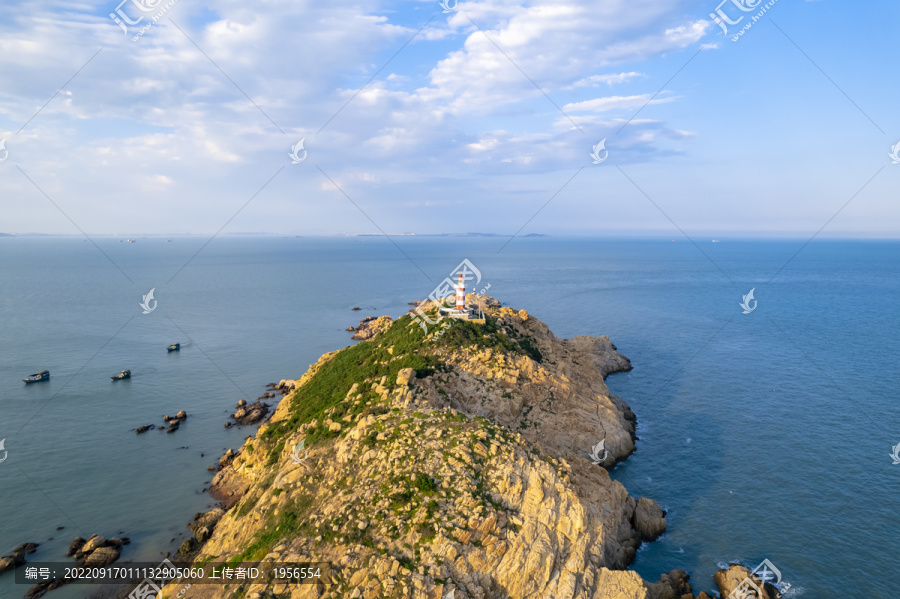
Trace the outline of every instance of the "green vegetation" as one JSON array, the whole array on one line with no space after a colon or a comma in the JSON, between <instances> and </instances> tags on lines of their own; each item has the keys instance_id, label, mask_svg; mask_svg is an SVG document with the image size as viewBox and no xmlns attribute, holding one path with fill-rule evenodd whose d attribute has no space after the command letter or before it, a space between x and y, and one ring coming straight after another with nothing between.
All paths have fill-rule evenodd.
<instances>
[{"instance_id":1,"label":"green vegetation","mask_svg":"<svg viewBox=\"0 0 900 599\"><path fill-rule=\"evenodd\" d=\"M376 342L365 342L346 348L339 352L319 368L318 372L294 392L291 414L288 418L267 428L259 438L266 441L274 441L297 429L300 425L316 421L318 425L311 428L306 440L308 446L333 436L322 424L327 410L334 409L331 418L336 421L348 414L356 416L366 411L374 413L377 407L372 405L378 398L367 381L375 380L385 376L392 382L402 368L413 368L419 377L433 372L438 363L435 357L421 355L417 352L425 343L425 334L418 325L414 324L409 316L403 316L378 336ZM359 383L357 388L362 397L356 402L343 402L354 383ZM387 351L388 346L393 348L393 354Z\"/></svg>"},{"instance_id":2,"label":"green vegetation","mask_svg":"<svg viewBox=\"0 0 900 599\"><path fill-rule=\"evenodd\" d=\"M454 323L437 342L439 346L453 348L465 346L473 346L481 348L496 348L515 353L519 348L509 340L506 334L500 332L496 319L487 317L484 325L474 323L464 320L459 320Z\"/></svg>"},{"instance_id":3,"label":"green vegetation","mask_svg":"<svg viewBox=\"0 0 900 599\"><path fill-rule=\"evenodd\" d=\"M265 557L280 540L287 537L300 536L307 536L311 531L306 519L314 501L314 497L310 494L298 493L284 508L277 520L273 517L269 518L268 526L263 529L243 552L229 559L229 565L245 561L258 561Z\"/></svg>"},{"instance_id":4,"label":"green vegetation","mask_svg":"<svg viewBox=\"0 0 900 599\"><path fill-rule=\"evenodd\" d=\"M437 482L428 475L421 472L417 472L412 482L413 487L422 494L428 496L432 495L437 491L438 487Z\"/></svg>"},{"instance_id":5,"label":"green vegetation","mask_svg":"<svg viewBox=\"0 0 900 599\"><path fill-rule=\"evenodd\" d=\"M443 336L428 335L408 316L403 316L373 339L338 351L292 393L286 419L265 426L253 443L270 466L278 464L287 449L288 437L305 424L303 436L308 448L346 434L365 415L391 415L374 423L359 440L360 459L371 449L385 447L374 464L387 475L369 487L365 502L361 503L360 488L366 487L358 468L348 467L326 482L319 473L310 473L305 492L272 489L273 497L280 497L277 513L262 511L263 527L231 562L262 560L282 539L304 537L311 543L358 543L396 557L406 569L412 569L421 558L421 543L430 543L440 531L449 532L465 525L453 514L454 502L470 496L488 510L508 509L494 500L485 477L487 460L473 450L479 442L493 452L488 440L495 438L510 442L513 436L487 419L456 413L406 412L384 401L380 383L394 385L400 369L412 368L419 378L433 376L449 386L459 374L441 360L441 355L460 348L486 348L528 356L539 362L543 359L536 340L507 325L508 334L501 330L497 319L488 318L484 325L458 320L445 330ZM451 462L461 476L450 485L420 470L433 459ZM270 479L252 489L237 507L238 516L248 515L258 503L263 489L275 483ZM341 508L340 512L318 515L313 503L315 494L323 495L325 489ZM389 549L372 545L381 534L394 541ZM340 430L330 430L330 422L340 423ZM429 446L429 439L440 443ZM404 540L413 539L414 547Z\"/></svg>"}]
</instances>

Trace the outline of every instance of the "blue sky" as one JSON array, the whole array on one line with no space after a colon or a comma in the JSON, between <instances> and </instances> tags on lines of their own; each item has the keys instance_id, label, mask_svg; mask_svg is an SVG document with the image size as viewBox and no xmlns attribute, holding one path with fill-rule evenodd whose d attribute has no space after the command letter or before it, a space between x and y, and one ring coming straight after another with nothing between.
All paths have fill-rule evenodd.
<instances>
[{"instance_id":1,"label":"blue sky","mask_svg":"<svg viewBox=\"0 0 900 599\"><path fill-rule=\"evenodd\" d=\"M0 165L0 231L9 233L104 234L212 234L234 217L224 231L286 234L491 232L512 234L533 217L523 231L564 235L640 233L712 235L811 235L829 222L822 235L897 236L900 211L896 201L900 172L888 155L900 139L895 32L900 10L897 3L779 0L735 42L711 21L718 2L641 0L506 2L461 2L445 14L437 1L397 2L216 1L128 0L120 9L133 20L144 17L126 36L110 17L119 2L12 1L0 19L0 131L9 153ZM766 3L756 0L728 0L720 9L732 19L744 15L734 34ZM288 152L302 138L307 154L301 164L292 164ZM609 158L595 165L588 154L604 138ZM133 42L136 31L163 10L156 24Z\"/></svg>"}]
</instances>

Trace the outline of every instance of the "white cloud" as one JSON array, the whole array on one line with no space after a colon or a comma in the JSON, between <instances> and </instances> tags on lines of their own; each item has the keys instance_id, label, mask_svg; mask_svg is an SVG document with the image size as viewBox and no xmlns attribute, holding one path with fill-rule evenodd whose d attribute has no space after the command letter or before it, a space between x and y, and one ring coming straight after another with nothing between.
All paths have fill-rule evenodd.
<instances>
[{"instance_id":1,"label":"white cloud","mask_svg":"<svg viewBox=\"0 0 900 599\"><path fill-rule=\"evenodd\" d=\"M580 102L567 104L563 106L563 111L568 112L603 112L615 109L624 108L634 108L647 105L665 103L672 101L677 98L671 97L660 97L652 98L652 94L641 94L643 95L623 96L613 96L597 98Z\"/></svg>"},{"instance_id":2,"label":"white cloud","mask_svg":"<svg viewBox=\"0 0 900 599\"><path fill-rule=\"evenodd\" d=\"M171 204L173 214L188 202L208 229L215 230L229 216L205 209L224 197L223 206L242 205L288 158L289 147L305 136L308 161L278 176L302 185L308 197L336 189L313 168L316 163L355 194L399 184L414 193L437 178L465 187L469 180L499 173L549 172L581 159L583 136L535 89L535 83L584 125L602 131L619 117L598 115L646 103L647 93L585 99L592 86L642 82L645 75L629 66L598 73L605 65L642 60L692 44L703 35L703 26L680 18L678 3L658 0L539 1L524 7L513 1L466 2L466 9L432 21L362 92L361 88L421 26L423 13L401 15L377 0L339 0L325 4L290 0L271 0L261 5L235 0L220 0L211 8L179 1L168 14L204 52L164 18L135 44L93 7L50 2L37 17L26 0L10 0L5 24L0 24L0 51L15 58L0 68L0 118L14 132L76 71L83 69L20 135L6 143L41 181L59 181L51 187L98 211L126 195L135 207ZM664 124L648 120L631 123L642 157L651 156L655 141L673 134ZM171 220L159 209L140 222L170 231ZM3 181L0 194L14 195L15 182ZM469 15L503 51L499 51L465 16ZM85 63L101 47L105 48L85 67ZM400 204L401 197L378 200Z\"/></svg>"},{"instance_id":3,"label":"white cloud","mask_svg":"<svg viewBox=\"0 0 900 599\"><path fill-rule=\"evenodd\" d=\"M627 72L597 75L593 75L575 82L574 87L582 87L590 85L594 87L601 83L611 86L611 85L626 82L638 77L647 77L644 74L632 71L633 72Z\"/></svg>"}]
</instances>

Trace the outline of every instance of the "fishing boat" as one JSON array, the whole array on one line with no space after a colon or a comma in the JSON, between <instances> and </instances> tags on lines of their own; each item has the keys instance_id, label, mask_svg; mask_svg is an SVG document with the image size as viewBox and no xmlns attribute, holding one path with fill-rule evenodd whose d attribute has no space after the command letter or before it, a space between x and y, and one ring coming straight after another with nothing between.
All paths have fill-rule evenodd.
<instances>
[{"instance_id":1,"label":"fishing boat","mask_svg":"<svg viewBox=\"0 0 900 599\"><path fill-rule=\"evenodd\" d=\"M176 343L167 347L167 351L170 352L176 351L180 351L180 343Z\"/></svg>"},{"instance_id":2,"label":"fishing boat","mask_svg":"<svg viewBox=\"0 0 900 599\"><path fill-rule=\"evenodd\" d=\"M131 371L129 370L123 370L118 374L110 377L113 381L126 379L130 379L131 377Z\"/></svg>"},{"instance_id":3,"label":"fishing boat","mask_svg":"<svg viewBox=\"0 0 900 599\"><path fill-rule=\"evenodd\" d=\"M22 380L27 384L39 382L49 380L50 376L50 372L45 370L38 373L33 374Z\"/></svg>"}]
</instances>

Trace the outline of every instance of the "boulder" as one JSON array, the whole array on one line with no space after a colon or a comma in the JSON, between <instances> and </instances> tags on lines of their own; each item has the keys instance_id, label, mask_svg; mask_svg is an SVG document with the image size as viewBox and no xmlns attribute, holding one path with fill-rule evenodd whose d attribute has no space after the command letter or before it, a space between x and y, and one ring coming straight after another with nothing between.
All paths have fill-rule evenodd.
<instances>
[{"instance_id":1,"label":"boulder","mask_svg":"<svg viewBox=\"0 0 900 599\"><path fill-rule=\"evenodd\" d=\"M42 582L35 585L28 590L24 595L25 599L37 599L41 597L49 591L60 587L67 583L69 580L61 578L55 580Z\"/></svg>"},{"instance_id":2,"label":"boulder","mask_svg":"<svg viewBox=\"0 0 900 599\"><path fill-rule=\"evenodd\" d=\"M216 508L204 513L199 513L194 516L194 520L187 526L194 534L199 542L203 543L208 539L219 520L224 516L225 512L222 508Z\"/></svg>"},{"instance_id":3,"label":"boulder","mask_svg":"<svg viewBox=\"0 0 900 599\"><path fill-rule=\"evenodd\" d=\"M223 467L231 463L235 459L235 454L233 450L229 449L219 460L219 467Z\"/></svg>"},{"instance_id":4,"label":"boulder","mask_svg":"<svg viewBox=\"0 0 900 599\"><path fill-rule=\"evenodd\" d=\"M82 548L86 542L86 540L79 536L74 539L70 544L67 551L66 556L72 556Z\"/></svg>"},{"instance_id":5,"label":"boulder","mask_svg":"<svg viewBox=\"0 0 900 599\"><path fill-rule=\"evenodd\" d=\"M415 370L411 368L404 368L399 371L397 375L397 386L403 387L412 384L416 377Z\"/></svg>"},{"instance_id":6,"label":"boulder","mask_svg":"<svg viewBox=\"0 0 900 599\"><path fill-rule=\"evenodd\" d=\"M183 542L180 546L176 553L178 555L182 555L182 556L190 554L194 549L196 545L196 540L192 537Z\"/></svg>"},{"instance_id":7,"label":"boulder","mask_svg":"<svg viewBox=\"0 0 900 599\"><path fill-rule=\"evenodd\" d=\"M176 418L180 420L183 420L187 418L187 414L183 409L176 414Z\"/></svg>"},{"instance_id":8,"label":"boulder","mask_svg":"<svg viewBox=\"0 0 900 599\"><path fill-rule=\"evenodd\" d=\"M136 434L141 434L155 427L151 423L151 425L147 425L141 426L136 429Z\"/></svg>"},{"instance_id":9,"label":"boulder","mask_svg":"<svg viewBox=\"0 0 900 599\"><path fill-rule=\"evenodd\" d=\"M657 582L649 585L649 592L648 599L681 599L686 598L694 599L693 591L691 586L688 581L690 577L684 570L677 569L661 575Z\"/></svg>"},{"instance_id":10,"label":"boulder","mask_svg":"<svg viewBox=\"0 0 900 599\"><path fill-rule=\"evenodd\" d=\"M666 530L665 513L655 501L649 498L643 497L638 500L634 511L633 524L635 530L643 541L653 541L663 534Z\"/></svg>"},{"instance_id":11,"label":"boulder","mask_svg":"<svg viewBox=\"0 0 900 599\"><path fill-rule=\"evenodd\" d=\"M254 403L238 407L236 412L232 416L236 423L240 425L250 425L255 424L264 419L269 414L269 406L258 399Z\"/></svg>"},{"instance_id":12,"label":"boulder","mask_svg":"<svg viewBox=\"0 0 900 599\"><path fill-rule=\"evenodd\" d=\"M12 553L15 554L17 553L30 554L34 553L39 546L39 544L33 543L24 543L13 549Z\"/></svg>"},{"instance_id":13,"label":"boulder","mask_svg":"<svg viewBox=\"0 0 900 599\"><path fill-rule=\"evenodd\" d=\"M368 317L362 320L357 328L355 334L350 338L357 340L366 340L371 338L391 325L393 321L390 316L383 316L379 317Z\"/></svg>"},{"instance_id":14,"label":"boulder","mask_svg":"<svg viewBox=\"0 0 900 599\"><path fill-rule=\"evenodd\" d=\"M749 577L755 587L748 585L746 588L752 589L752 597L757 598L756 587L763 592L757 599L781 599L781 595L773 585L769 583L765 583L755 576L751 576L751 571L747 568L738 564L731 563L728 569L721 569L716 572L713 577L722 597L727 597Z\"/></svg>"},{"instance_id":15,"label":"boulder","mask_svg":"<svg viewBox=\"0 0 900 599\"><path fill-rule=\"evenodd\" d=\"M115 547L99 547L86 556L84 560L79 563L80 566L89 567L101 567L106 566L116 561L120 555L119 549Z\"/></svg>"},{"instance_id":16,"label":"boulder","mask_svg":"<svg viewBox=\"0 0 900 599\"><path fill-rule=\"evenodd\" d=\"M202 527L197 530L195 534L197 541L201 543L205 543L209 538L213 532L207 527Z\"/></svg>"},{"instance_id":17,"label":"boulder","mask_svg":"<svg viewBox=\"0 0 900 599\"><path fill-rule=\"evenodd\" d=\"M106 542L106 538L96 535L94 535L81 547L80 552L84 554L88 554L99 548L104 546Z\"/></svg>"},{"instance_id":18,"label":"boulder","mask_svg":"<svg viewBox=\"0 0 900 599\"><path fill-rule=\"evenodd\" d=\"M0 557L0 574L9 570L12 570L26 562L22 554L13 554L15 555Z\"/></svg>"}]
</instances>

